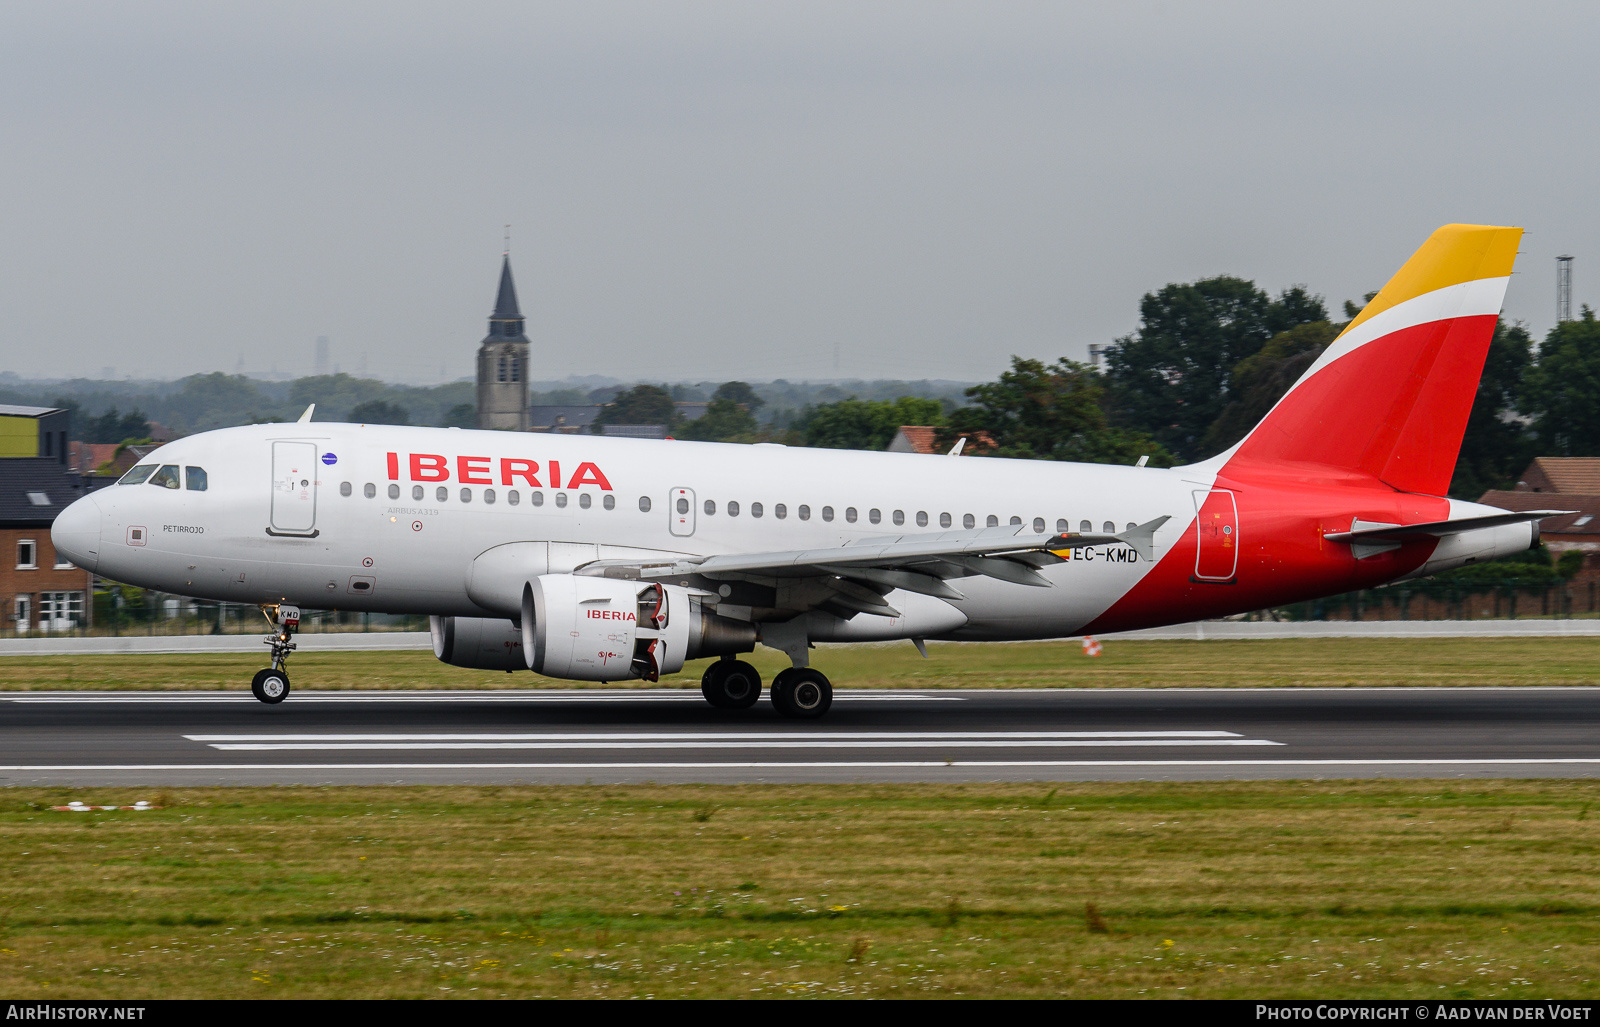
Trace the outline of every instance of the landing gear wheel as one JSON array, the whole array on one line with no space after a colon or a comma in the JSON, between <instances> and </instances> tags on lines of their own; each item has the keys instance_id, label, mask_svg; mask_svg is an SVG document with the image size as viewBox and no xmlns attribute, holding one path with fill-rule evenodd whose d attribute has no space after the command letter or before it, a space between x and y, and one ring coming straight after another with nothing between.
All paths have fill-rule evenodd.
<instances>
[{"instance_id":1,"label":"landing gear wheel","mask_svg":"<svg viewBox=\"0 0 1600 1027\"><path fill-rule=\"evenodd\" d=\"M702 694L713 706L722 709L749 709L760 699L762 687L760 675L753 666L743 661L719 660L706 669L702 679Z\"/></svg>"},{"instance_id":2,"label":"landing gear wheel","mask_svg":"<svg viewBox=\"0 0 1600 1027\"><path fill-rule=\"evenodd\" d=\"M257 672L252 681L251 688L253 694L259 701L269 704L278 704L290 693L290 681L285 671L268 668Z\"/></svg>"},{"instance_id":3,"label":"landing gear wheel","mask_svg":"<svg viewBox=\"0 0 1600 1027\"><path fill-rule=\"evenodd\" d=\"M795 719L818 719L827 713L832 703L832 687L826 676L813 669L791 668L782 672L773 680L770 690L772 703L781 715Z\"/></svg>"}]
</instances>

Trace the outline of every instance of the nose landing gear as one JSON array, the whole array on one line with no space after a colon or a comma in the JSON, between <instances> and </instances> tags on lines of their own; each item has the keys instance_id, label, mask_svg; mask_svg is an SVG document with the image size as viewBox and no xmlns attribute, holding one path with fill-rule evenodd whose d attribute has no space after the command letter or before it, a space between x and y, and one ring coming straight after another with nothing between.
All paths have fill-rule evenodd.
<instances>
[{"instance_id":1,"label":"nose landing gear","mask_svg":"<svg viewBox=\"0 0 1600 1027\"><path fill-rule=\"evenodd\" d=\"M262 607L262 611L274 625L274 632L263 640L271 649L271 666L258 672L252 680L251 689L254 696L263 703L278 704L289 695L291 685L285 667L287 656L298 647L291 639L300 619L300 611L297 606L281 605L274 608Z\"/></svg>"}]
</instances>

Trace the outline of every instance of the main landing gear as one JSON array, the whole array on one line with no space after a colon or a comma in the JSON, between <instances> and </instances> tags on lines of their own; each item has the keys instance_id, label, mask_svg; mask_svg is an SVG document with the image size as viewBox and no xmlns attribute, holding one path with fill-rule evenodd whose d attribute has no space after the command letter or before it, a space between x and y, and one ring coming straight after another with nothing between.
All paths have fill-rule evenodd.
<instances>
[{"instance_id":1,"label":"main landing gear","mask_svg":"<svg viewBox=\"0 0 1600 1027\"><path fill-rule=\"evenodd\" d=\"M826 714L832 702L832 688L828 678L817 670L806 668L789 668L779 673L771 683L770 695L773 706L782 716L793 719L817 719ZM759 700L762 686L759 674L751 664L728 657L724 657L709 666L702 677L702 692L707 701L719 709L749 709Z\"/></svg>"},{"instance_id":2,"label":"main landing gear","mask_svg":"<svg viewBox=\"0 0 1600 1027\"><path fill-rule=\"evenodd\" d=\"M298 647L291 639L300 621L300 610L297 606L279 605L269 614L269 607L263 606L262 611L274 625L274 632L263 640L271 649L271 666L258 672L252 680L251 689L254 696L263 703L278 704L289 695L291 685L285 667L287 656Z\"/></svg>"}]
</instances>

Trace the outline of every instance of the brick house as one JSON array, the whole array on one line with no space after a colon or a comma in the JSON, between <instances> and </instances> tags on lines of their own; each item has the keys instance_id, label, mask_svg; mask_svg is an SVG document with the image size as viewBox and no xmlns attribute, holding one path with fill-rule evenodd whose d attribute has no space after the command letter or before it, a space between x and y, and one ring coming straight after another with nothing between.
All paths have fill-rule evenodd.
<instances>
[{"instance_id":1,"label":"brick house","mask_svg":"<svg viewBox=\"0 0 1600 1027\"><path fill-rule=\"evenodd\" d=\"M52 457L0 459L0 617L4 617L2 631L21 633L66 630L74 626L91 624L93 575L59 558L51 541L50 527L59 512L101 481L70 472L62 460Z\"/></svg>"}]
</instances>

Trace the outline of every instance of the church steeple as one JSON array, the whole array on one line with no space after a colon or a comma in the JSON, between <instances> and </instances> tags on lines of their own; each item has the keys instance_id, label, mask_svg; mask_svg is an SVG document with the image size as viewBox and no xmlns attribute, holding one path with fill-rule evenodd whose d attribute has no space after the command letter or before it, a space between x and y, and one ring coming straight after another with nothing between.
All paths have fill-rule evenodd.
<instances>
[{"instance_id":1,"label":"church steeple","mask_svg":"<svg viewBox=\"0 0 1600 1027\"><path fill-rule=\"evenodd\" d=\"M519 306L507 253L503 260L495 309L490 317L489 338L522 339L524 331L524 321Z\"/></svg>"},{"instance_id":2,"label":"church steeple","mask_svg":"<svg viewBox=\"0 0 1600 1027\"><path fill-rule=\"evenodd\" d=\"M495 309L489 319L489 331L479 347L477 363L477 422L480 429L527 430L528 373L530 343L524 333L524 319L519 307L507 251L503 258Z\"/></svg>"}]
</instances>

